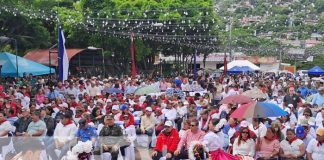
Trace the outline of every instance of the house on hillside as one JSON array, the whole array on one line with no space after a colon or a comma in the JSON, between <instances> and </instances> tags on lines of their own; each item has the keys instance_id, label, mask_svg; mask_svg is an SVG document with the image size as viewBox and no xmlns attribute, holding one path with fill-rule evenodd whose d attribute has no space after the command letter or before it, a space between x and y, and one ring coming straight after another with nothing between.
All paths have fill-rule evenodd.
<instances>
[{"instance_id":1,"label":"house on hillside","mask_svg":"<svg viewBox=\"0 0 324 160\"><path fill-rule=\"evenodd\" d=\"M305 48L309 48L319 44L324 43L322 42L317 40L311 39L307 39L309 40L305 40Z\"/></svg>"},{"instance_id":2,"label":"house on hillside","mask_svg":"<svg viewBox=\"0 0 324 160\"><path fill-rule=\"evenodd\" d=\"M315 40L319 41L323 40L323 35L322 35L318 33L312 33L311 36L311 40Z\"/></svg>"}]
</instances>

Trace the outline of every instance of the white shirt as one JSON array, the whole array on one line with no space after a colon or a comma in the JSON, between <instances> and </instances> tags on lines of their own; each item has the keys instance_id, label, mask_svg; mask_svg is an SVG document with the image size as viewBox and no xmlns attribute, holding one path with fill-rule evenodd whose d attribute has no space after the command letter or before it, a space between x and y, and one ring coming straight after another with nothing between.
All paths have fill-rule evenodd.
<instances>
[{"instance_id":1,"label":"white shirt","mask_svg":"<svg viewBox=\"0 0 324 160\"><path fill-rule=\"evenodd\" d=\"M162 112L165 116L167 119L172 121L176 119L177 117L177 112L175 108L171 108L173 109L163 109Z\"/></svg>"},{"instance_id":2,"label":"white shirt","mask_svg":"<svg viewBox=\"0 0 324 160\"><path fill-rule=\"evenodd\" d=\"M77 126L74 123L64 126L61 122L57 124L55 129L54 132L54 139L56 139L60 142L63 143L69 140L71 140L75 137L75 133L76 135L78 128L77 130Z\"/></svg>"},{"instance_id":3,"label":"white shirt","mask_svg":"<svg viewBox=\"0 0 324 160\"><path fill-rule=\"evenodd\" d=\"M9 121L7 121L3 122L0 126L0 132L5 132L3 131L8 132L9 131L10 132L14 132L15 131L15 127L11 125ZM8 135L7 135L3 137L8 137Z\"/></svg>"},{"instance_id":4,"label":"white shirt","mask_svg":"<svg viewBox=\"0 0 324 160\"><path fill-rule=\"evenodd\" d=\"M309 145L307 147L306 151L308 152L306 153L311 153L312 155L312 159L315 160L322 160L324 156L324 144L323 144L319 146L316 145L318 145L318 141L314 139L309 143Z\"/></svg>"},{"instance_id":5,"label":"white shirt","mask_svg":"<svg viewBox=\"0 0 324 160\"><path fill-rule=\"evenodd\" d=\"M290 144L289 143L287 140L284 140L280 142L280 146L283 151L285 155L290 154L292 154L296 156L301 154L300 149L299 151L299 146L303 144L303 141L299 139L297 139Z\"/></svg>"},{"instance_id":6,"label":"white shirt","mask_svg":"<svg viewBox=\"0 0 324 160\"><path fill-rule=\"evenodd\" d=\"M256 129L255 130L252 124L249 125L249 129L255 133L257 137L260 137L261 138L265 136L267 131L267 130L266 126L262 123L260 123L258 128Z\"/></svg>"},{"instance_id":7,"label":"white shirt","mask_svg":"<svg viewBox=\"0 0 324 160\"><path fill-rule=\"evenodd\" d=\"M127 136L127 138L131 143L131 145L134 145L134 141L136 140L136 130L134 125L132 125L128 126L127 128L124 128L124 126L122 126L123 132L123 134Z\"/></svg>"},{"instance_id":8,"label":"white shirt","mask_svg":"<svg viewBox=\"0 0 324 160\"><path fill-rule=\"evenodd\" d=\"M320 112L318 113L317 114L315 119L316 125L317 126L319 127L317 128L323 128L323 122L322 124L323 120L324 120L321 112Z\"/></svg>"},{"instance_id":9,"label":"white shirt","mask_svg":"<svg viewBox=\"0 0 324 160\"><path fill-rule=\"evenodd\" d=\"M100 92L99 88L95 86L95 87L90 86L88 89L88 91L89 95L93 97L97 95L97 93L101 93Z\"/></svg>"},{"instance_id":10,"label":"white shirt","mask_svg":"<svg viewBox=\"0 0 324 160\"><path fill-rule=\"evenodd\" d=\"M242 144L238 145L238 138L236 138L233 145L233 155L240 155L253 157L255 153L255 144L254 140L250 138L251 139L248 139L245 143L242 139L241 142L241 143Z\"/></svg>"},{"instance_id":11,"label":"white shirt","mask_svg":"<svg viewBox=\"0 0 324 160\"><path fill-rule=\"evenodd\" d=\"M206 145L209 150L210 151L214 151L218 149L222 149L222 148L224 145L224 136L219 136L223 134L218 135L213 132L209 131L204 137L203 139L203 143Z\"/></svg>"}]
</instances>

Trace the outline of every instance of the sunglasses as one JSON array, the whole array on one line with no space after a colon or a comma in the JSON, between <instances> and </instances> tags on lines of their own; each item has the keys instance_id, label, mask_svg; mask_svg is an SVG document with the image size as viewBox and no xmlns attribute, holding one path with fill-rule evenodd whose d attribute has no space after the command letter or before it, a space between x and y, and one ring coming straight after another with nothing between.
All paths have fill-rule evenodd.
<instances>
[{"instance_id":1,"label":"sunglasses","mask_svg":"<svg viewBox=\"0 0 324 160\"><path fill-rule=\"evenodd\" d=\"M308 114L303 114L303 116L311 116Z\"/></svg>"},{"instance_id":2,"label":"sunglasses","mask_svg":"<svg viewBox=\"0 0 324 160\"><path fill-rule=\"evenodd\" d=\"M242 134L249 134L249 132L242 132Z\"/></svg>"}]
</instances>

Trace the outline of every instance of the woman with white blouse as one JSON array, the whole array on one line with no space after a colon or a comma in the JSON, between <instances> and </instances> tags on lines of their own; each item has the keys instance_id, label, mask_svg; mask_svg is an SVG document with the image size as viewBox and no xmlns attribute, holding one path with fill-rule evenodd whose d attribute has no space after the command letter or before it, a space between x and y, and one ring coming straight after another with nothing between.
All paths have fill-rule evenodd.
<instances>
[{"instance_id":1,"label":"woman with white blouse","mask_svg":"<svg viewBox=\"0 0 324 160\"><path fill-rule=\"evenodd\" d=\"M127 147L125 149L125 159L130 160L135 160L135 155L134 142L136 139L136 131L135 126L129 123L130 121L128 116L124 116L123 119L124 120L123 131L124 135L131 144Z\"/></svg>"},{"instance_id":2,"label":"woman with white blouse","mask_svg":"<svg viewBox=\"0 0 324 160\"><path fill-rule=\"evenodd\" d=\"M255 142L251 137L248 127L242 127L241 126L239 135L235 140L233 146L233 155L243 156L254 157L255 151Z\"/></svg>"},{"instance_id":3,"label":"woman with white blouse","mask_svg":"<svg viewBox=\"0 0 324 160\"><path fill-rule=\"evenodd\" d=\"M204 137L203 140L203 144L206 145L207 150L209 151L210 157L211 160L220 160L218 159L227 160L232 160L237 158L234 156L224 151L223 152L224 140L224 135L222 131L223 127L224 129L224 124L228 122L224 119L213 119L209 122L208 127L209 131L208 132Z\"/></svg>"},{"instance_id":4,"label":"woman with white blouse","mask_svg":"<svg viewBox=\"0 0 324 160\"><path fill-rule=\"evenodd\" d=\"M286 133L287 137L285 140L281 141L280 146L280 155L281 159L285 160L286 159L303 159L303 157L305 153L305 146L302 140L298 139L295 134L295 131L291 129L287 129Z\"/></svg>"}]
</instances>

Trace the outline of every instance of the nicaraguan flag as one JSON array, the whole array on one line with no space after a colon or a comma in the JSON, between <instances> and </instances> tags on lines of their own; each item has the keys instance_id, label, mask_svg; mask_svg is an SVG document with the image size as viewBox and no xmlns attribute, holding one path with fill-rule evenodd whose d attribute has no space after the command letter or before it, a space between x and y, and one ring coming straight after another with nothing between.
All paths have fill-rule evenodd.
<instances>
[{"instance_id":1,"label":"nicaraguan flag","mask_svg":"<svg viewBox=\"0 0 324 160\"><path fill-rule=\"evenodd\" d=\"M69 62L65 46L65 39L64 34L61 27L59 27L58 32L58 45L59 55L58 59L59 71L59 80L62 81L67 80L68 78Z\"/></svg>"}]
</instances>

